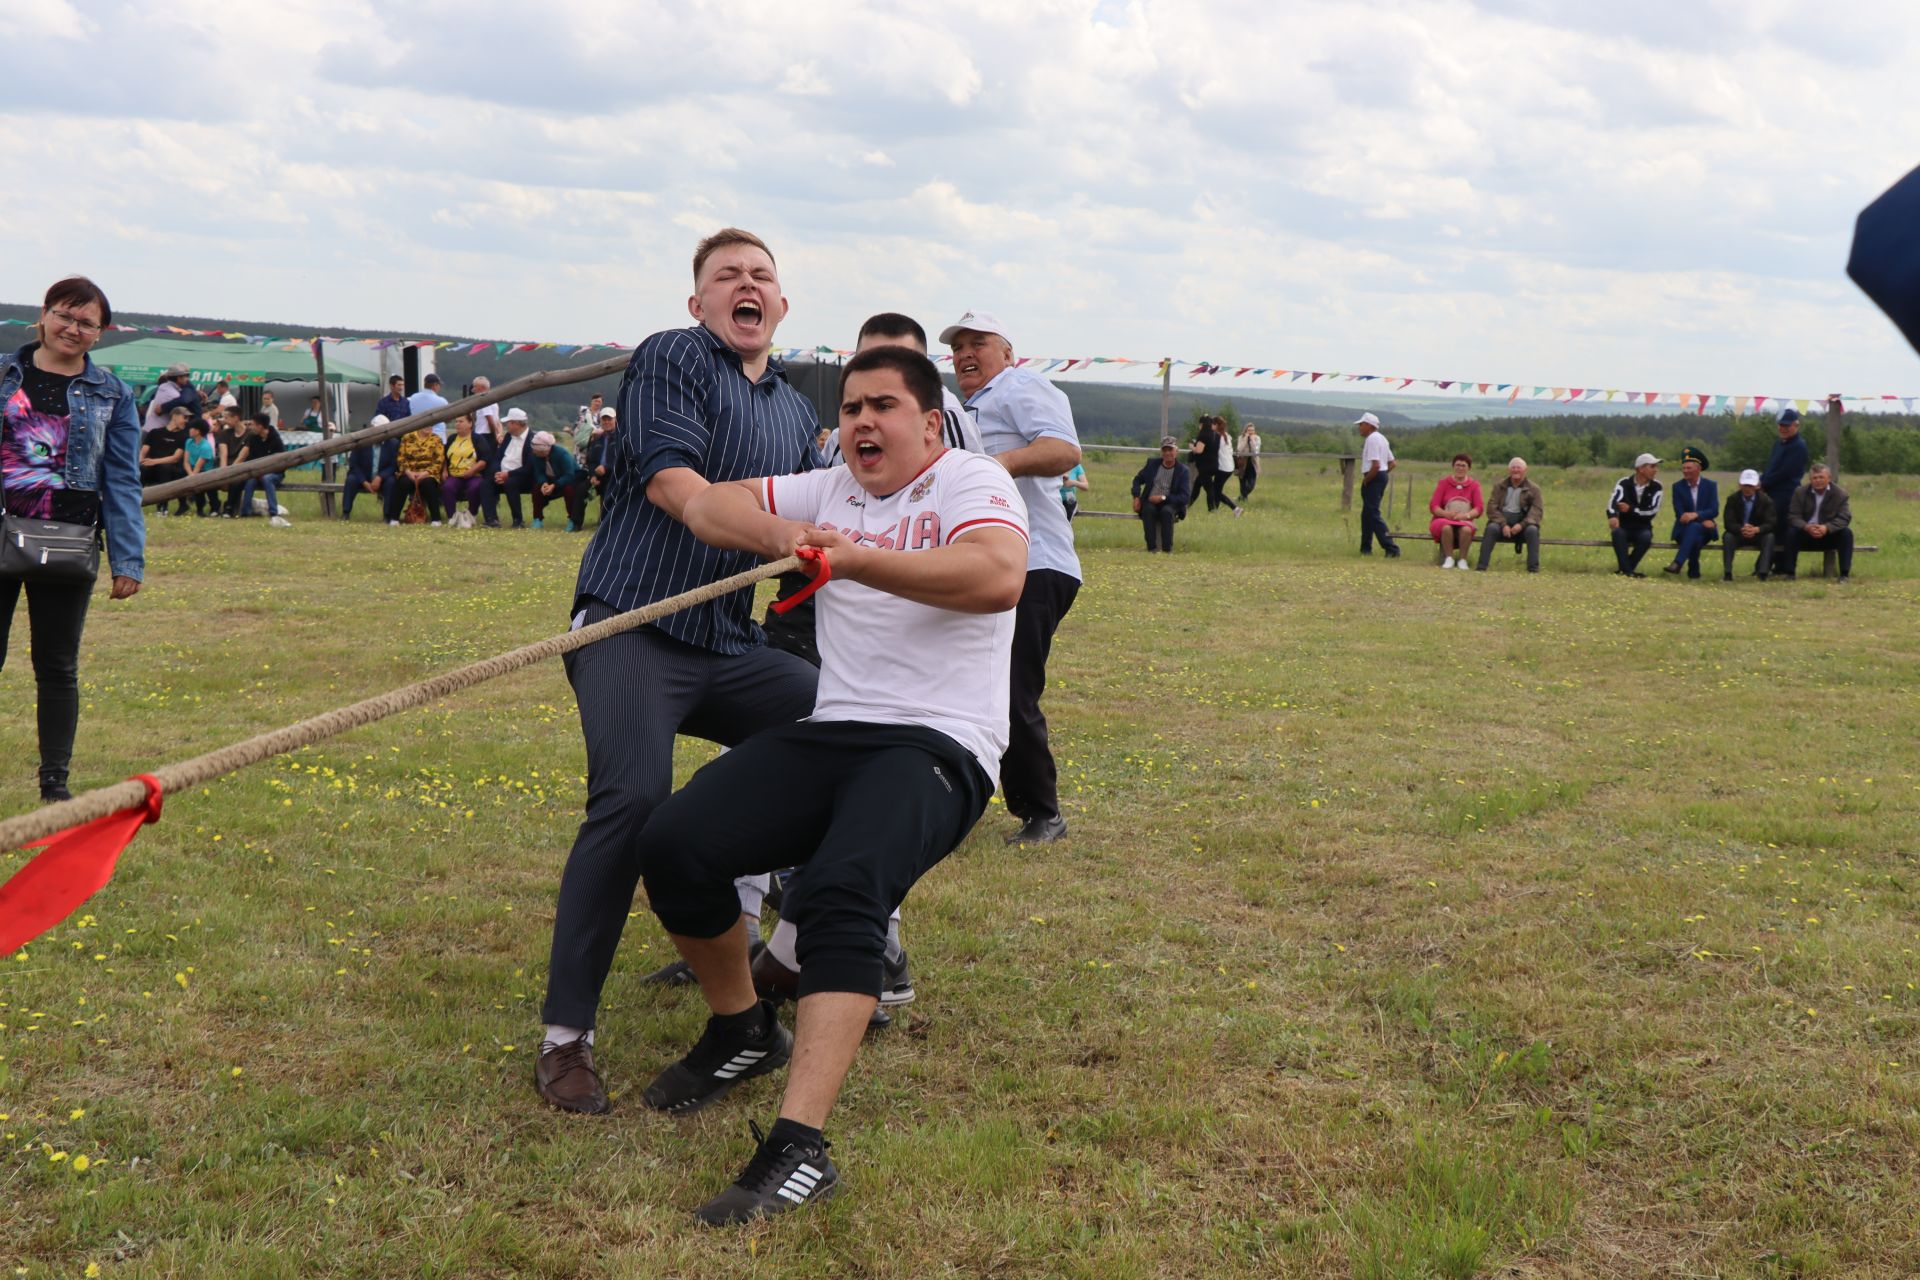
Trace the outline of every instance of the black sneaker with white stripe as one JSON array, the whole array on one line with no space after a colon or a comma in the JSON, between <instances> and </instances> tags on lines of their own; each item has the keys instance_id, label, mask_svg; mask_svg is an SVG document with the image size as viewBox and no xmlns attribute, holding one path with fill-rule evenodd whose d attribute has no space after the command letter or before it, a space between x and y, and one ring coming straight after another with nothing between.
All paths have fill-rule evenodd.
<instances>
[{"instance_id":1,"label":"black sneaker with white stripe","mask_svg":"<svg viewBox=\"0 0 1920 1280\"><path fill-rule=\"evenodd\" d=\"M763 1134L756 1123L749 1124L758 1145L756 1153L733 1184L694 1211L697 1219L711 1226L738 1225L832 1197L839 1188L838 1172L826 1154L828 1143L775 1139Z\"/></svg>"},{"instance_id":2,"label":"black sneaker with white stripe","mask_svg":"<svg viewBox=\"0 0 1920 1280\"><path fill-rule=\"evenodd\" d=\"M786 1064L791 1056L793 1037L778 1020L771 1005L763 1001L757 1006L763 1017L762 1027L756 1034L731 1030L717 1016L709 1018L704 1034L687 1055L661 1072L643 1093L643 1101L650 1108L676 1115L688 1115L719 1099L741 1082L770 1072Z\"/></svg>"}]
</instances>

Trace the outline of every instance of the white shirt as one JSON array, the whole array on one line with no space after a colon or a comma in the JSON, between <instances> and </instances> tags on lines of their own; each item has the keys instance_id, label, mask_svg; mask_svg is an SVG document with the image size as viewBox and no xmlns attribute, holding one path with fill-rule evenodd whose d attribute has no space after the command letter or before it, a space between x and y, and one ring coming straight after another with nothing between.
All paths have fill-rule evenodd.
<instances>
[{"instance_id":1,"label":"white shirt","mask_svg":"<svg viewBox=\"0 0 1920 1280\"><path fill-rule=\"evenodd\" d=\"M963 613L914 602L858 583L833 578L818 592L816 621L821 667L812 721L917 725L941 732L969 751L995 783L1009 736L1009 668L1015 610L989 614ZM1013 477L985 456L948 448L914 480L886 498L868 494L845 466L761 480L761 502L769 513L838 530L863 545L910 554L947 546L957 537L980 527L1007 527L1027 537L1027 510Z\"/></svg>"},{"instance_id":2,"label":"white shirt","mask_svg":"<svg viewBox=\"0 0 1920 1280\"><path fill-rule=\"evenodd\" d=\"M1038 374L1022 367L1008 367L972 395L965 405L976 419L983 445L989 456L1006 453L1047 437L1079 444L1067 396ZM1072 525L1058 496L1057 479L1045 476L1024 476L1014 480L1026 504L1030 523L1029 571L1044 569L1058 571L1078 580L1083 576L1074 545Z\"/></svg>"},{"instance_id":3,"label":"white shirt","mask_svg":"<svg viewBox=\"0 0 1920 1280\"><path fill-rule=\"evenodd\" d=\"M502 433L499 427L500 418L497 404L485 406L475 412L474 419L474 435L479 436L493 436L498 439Z\"/></svg>"},{"instance_id":4,"label":"white shirt","mask_svg":"<svg viewBox=\"0 0 1920 1280\"><path fill-rule=\"evenodd\" d=\"M963 403L951 390L943 385L943 428L942 439L946 447L978 454L985 453L977 425ZM828 467L843 465L844 457L839 447L839 432L836 426L830 433L823 450Z\"/></svg>"},{"instance_id":5,"label":"white shirt","mask_svg":"<svg viewBox=\"0 0 1920 1280\"><path fill-rule=\"evenodd\" d=\"M517 434L508 433L505 437L501 455L496 470L509 472L520 469L528 434L525 430Z\"/></svg>"},{"instance_id":6,"label":"white shirt","mask_svg":"<svg viewBox=\"0 0 1920 1280\"><path fill-rule=\"evenodd\" d=\"M447 406L449 402L437 392L424 388L409 396L409 416L430 412ZM437 423L431 428L437 438L444 442L446 438L446 423Z\"/></svg>"},{"instance_id":7,"label":"white shirt","mask_svg":"<svg viewBox=\"0 0 1920 1280\"><path fill-rule=\"evenodd\" d=\"M1360 462L1360 472L1363 480L1367 477L1375 461L1379 462L1381 475L1384 475L1392 463L1394 456L1383 433L1376 429L1368 435L1364 441Z\"/></svg>"},{"instance_id":8,"label":"white shirt","mask_svg":"<svg viewBox=\"0 0 1920 1280\"><path fill-rule=\"evenodd\" d=\"M1220 435L1216 449L1216 470L1225 472L1234 470L1233 437L1223 431Z\"/></svg>"}]
</instances>

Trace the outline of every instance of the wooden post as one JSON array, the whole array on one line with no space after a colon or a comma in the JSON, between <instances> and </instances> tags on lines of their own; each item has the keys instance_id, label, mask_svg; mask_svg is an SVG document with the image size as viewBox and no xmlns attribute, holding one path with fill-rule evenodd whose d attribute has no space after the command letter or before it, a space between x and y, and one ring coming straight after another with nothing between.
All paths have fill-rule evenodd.
<instances>
[{"instance_id":1,"label":"wooden post","mask_svg":"<svg viewBox=\"0 0 1920 1280\"><path fill-rule=\"evenodd\" d=\"M1341 510L1348 513L1351 509L1355 480L1357 458L1349 455L1339 458L1342 480Z\"/></svg>"},{"instance_id":2,"label":"wooden post","mask_svg":"<svg viewBox=\"0 0 1920 1280\"><path fill-rule=\"evenodd\" d=\"M332 437L330 408L323 349L323 339L317 338L311 343L316 363L317 383L316 388L321 404L321 434L323 443ZM320 496L321 518L330 519L334 517L334 487L336 478L334 454L327 454L322 461L322 480L326 488Z\"/></svg>"},{"instance_id":3,"label":"wooden post","mask_svg":"<svg viewBox=\"0 0 1920 1280\"><path fill-rule=\"evenodd\" d=\"M1826 461L1834 483L1838 483L1840 472L1840 443L1843 408L1842 397L1837 393L1829 396L1827 403L1826 446Z\"/></svg>"},{"instance_id":4,"label":"wooden post","mask_svg":"<svg viewBox=\"0 0 1920 1280\"><path fill-rule=\"evenodd\" d=\"M1163 360L1163 379L1161 408L1162 412L1162 440L1170 434L1170 385L1171 357Z\"/></svg>"},{"instance_id":5,"label":"wooden post","mask_svg":"<svg viewBox=\"0 0 1920 1280\"><path fill-rule=\"evenodd\" d=\"M1414 486L1410 483L1403 482L1403 487L1405 491L1404 510L1404 520L1410 521L1412 508Z\"/></svg>"}]
</instances>

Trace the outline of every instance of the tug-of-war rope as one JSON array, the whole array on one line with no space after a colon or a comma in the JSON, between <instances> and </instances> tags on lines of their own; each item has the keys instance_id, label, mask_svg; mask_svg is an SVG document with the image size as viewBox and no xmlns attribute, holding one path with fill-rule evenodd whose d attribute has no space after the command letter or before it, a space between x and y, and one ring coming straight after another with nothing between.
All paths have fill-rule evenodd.
<instances>
[{"instance_id":1,"label":"tug-of-war rope","mask_svg":"<svg viewBox=\"0 0 1920 1280\"><path fill-rule=\"evenodd\" d=\"M798 553L695 589L256 736L0 822L0 849L46 847L0 888L0 955L7 954L64 920L112 877L116 858L141 825L159 819L163 797L429 703L812 563L816 574L807 592L789 601L788 608L827 580L827 562L809 547ZM623 355L576 369L541 371L429 413L414 415L379 428L333 437L304 448L145 488L142 504L154 504L234 484L451 419L537 388L583 381L621 371L631 357Z\"/></svg>"}]
</instances>

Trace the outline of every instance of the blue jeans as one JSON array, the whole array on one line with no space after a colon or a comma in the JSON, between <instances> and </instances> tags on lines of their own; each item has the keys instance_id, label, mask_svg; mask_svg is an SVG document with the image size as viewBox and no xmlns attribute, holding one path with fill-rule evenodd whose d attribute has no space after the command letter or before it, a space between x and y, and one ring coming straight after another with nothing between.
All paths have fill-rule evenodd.
<instances>
[{"instance_id":1,"label":"blue jeans","mask_svg":"<svg viewBox=\"0 0 1920 1280\"><path fill-rule=\"evenodd\" d=\"M280 513L277 502L277 486L280 476L274 473L250 479L246 482L242 491L238 515L244 517L253 515L252 503L256 487L264 489L268 502L269 514L277 517Z\"/></svg>"},{"instance_id":2,"label":"blue jeans","mask_svg":"<svg viewBox=\"0 0 1920 1280\"><path fill-rule=\"evenodd\" d=\"M1677 546L1673 563L1685 564L1689 577L1700 577L1700 557L1703 550L1716 537L1716 531L1707 529L1698 520L1680 525L1676 540Z\"/></svg>"},{"instance_id":3,"label":"blue jeans","mask_svg":"<svg viewBox=\"0 0 1920 1280\"><path fill-rule=\"evenodd\" d=\"M1361 488L1363 506L1360 549L1363 554L1371 553L1373 541L1377 538L1382 548L1390 554L1397 553L1398 548L1389 535L1389 526L1382 516L1381 510L1388 483L1388 475L1383 471L1372 479L1363 482Z\"/></svg>"}]
</instances>

